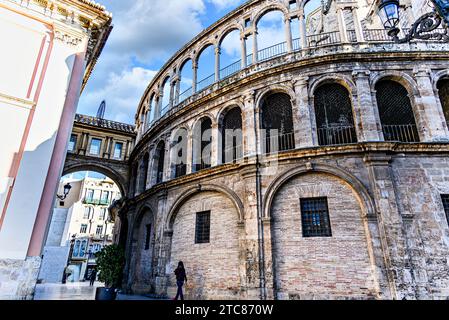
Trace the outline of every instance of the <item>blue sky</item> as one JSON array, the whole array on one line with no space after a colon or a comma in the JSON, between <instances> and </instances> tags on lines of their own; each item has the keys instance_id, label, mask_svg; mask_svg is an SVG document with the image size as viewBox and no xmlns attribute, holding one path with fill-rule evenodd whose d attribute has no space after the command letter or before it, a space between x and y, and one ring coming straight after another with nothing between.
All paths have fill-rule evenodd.
<instances>
[{"instance_id":1,"label":"blue sky","mask_svg":"<svg viewBox=\"0 0 449 320\"><path fill-rule=\"evenodd\" d=\"M245 0L122 0L99 0L113 15L114 28L95 69L79 101L78 113L95 115L101 101L105 98L107 105L105 118L134 124L134 115L143 92L153 77L164 63L178 50L205 28L216 21L228 12L242 4ZM230 43L229 50L224 50L227 57L223 63L225 66L228 61L235 61L235 54ZM205 74L212 70L210 65L206 64L205 70L199 70ZM184 84L185 90L189 84Z\"/></svg>"}]
</instances>

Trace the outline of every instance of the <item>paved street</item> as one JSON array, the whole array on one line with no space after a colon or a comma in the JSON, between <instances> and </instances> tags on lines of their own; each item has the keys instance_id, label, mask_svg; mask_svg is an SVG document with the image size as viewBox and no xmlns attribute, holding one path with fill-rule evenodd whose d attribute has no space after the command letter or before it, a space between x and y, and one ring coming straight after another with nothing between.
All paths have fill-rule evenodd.
<instances>
[{"instance_id":1,"label":"paved street","mask_svg":"<svg viewBox=\"0 0 449 320\"><path fill-rule=\"evenodd\" d=\"M34 300L95 300L95 294L96 288L103 285L100 283L96 283L96 286L90 287L88 282L76 282L78 283L56 284L37 284L36 289ZM153 300L153 299L143 296L118 294L117 300Z\"/></svg>"}]
</instances>

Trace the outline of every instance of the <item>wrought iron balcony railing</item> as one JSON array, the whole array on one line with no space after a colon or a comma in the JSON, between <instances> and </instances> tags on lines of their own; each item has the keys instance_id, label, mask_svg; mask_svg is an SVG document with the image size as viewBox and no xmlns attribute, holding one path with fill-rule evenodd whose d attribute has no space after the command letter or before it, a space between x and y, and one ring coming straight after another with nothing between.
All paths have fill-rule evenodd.
<instances>
[{"instance_id":1,"label":"wrought iron balcony railing","mask_svg":"<svg viewBox=\"0 0 449 320\"><path fill-rule=\"evenodd\" d=\"M107 199L98 199L88 198L84 198L82 202L84 203L82 204L99 205L109 205L110 203L111 202Z\"/></svg>"},{"instance_id":2,"label":"wrought iron balcony railing","mask_svg":"<svg viewBox=\"0 0 449 320\"><path fill-rule=\"evenodd\" d=\"M204 89L205 89L210 86L215 82L215 74L213 74L202 80L197 83L197 90L198 92Z\"/></svg>"},{"instance_id":3,"label":"wrought iron balcony railing","mask_svg":"<svg viewBox=\"0 0 449 320\"><path fill-rule=\"evenodd\" d=\"M264 61L284 54L287 52L286 47L286 42L282 42L282 43L277 44L258 51L258 61Z\"/></svg>"},{"instance_id":4,"label":"wrought iron balcony railing","mask_svg":"<svg viewBox=\"0 0 449 320\"><path fill-rule=\"evenodd\" d=\"M412 124L406 125L382 125L383 129L384 139L386 141L413 142L419 142L419 136L416 125Z\"/></svg>"},{"instance_id":5,"label":"wrought iron balcony railing","mask_svg":"<svg viewBox=\"0 0 449 320\"><path fill-rule=\"evenodd\" d=\"M291 132L289 133L274 135L270 135L268 132L265 138L265 143L263 152L267 154L272 153L290 150L294 150L295 148L295 143L294 134L295 133Z\"/></svg>"},{"instance_id":6,"label":"wrought iron balcony railing","mask_svg":"<svg viewBox=\"0 0 449 320\"><path fill-rule=\"evenodd\" d=\"M348 144L357 142L357 138L355 128L354 126L336 126L334 127L323 127L318 129L318 137L319 145L323 146Z\"/></svg>"},{"instance_id":7,"label":"wrought iron balcony railing","mask_svg":"<svg viewBox=\"0 0 449 320\"><path fill-rule=\"evenodd\" d=\"M239 60L220 70L220 79L224 79L233 75L241 70L241 60Z\"/></svg>"},{"instance_id":8,"label":"wrought iron balcony railing","mask_svg":"<svg viewBox=\"0 0 449 320\"><path fill-rule=\"evenodd\" d=\"M308 47L316 47L326 45L336 44L341 42L341 39L339 31L333 31L335 32L330 32L313 35L307 36L307 41Z\"/></svg>"}]
</instances>

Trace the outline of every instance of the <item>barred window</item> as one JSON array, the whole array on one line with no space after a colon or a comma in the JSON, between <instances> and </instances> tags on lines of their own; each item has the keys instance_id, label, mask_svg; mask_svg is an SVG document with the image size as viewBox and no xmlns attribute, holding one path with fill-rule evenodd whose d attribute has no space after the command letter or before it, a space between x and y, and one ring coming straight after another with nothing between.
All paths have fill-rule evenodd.
<instances>
[{"instance_id":1,"label":"barred window","mask_svg":"<svg viewBox=\"0 0 449 320\"><path fill-rule=\"evenodd\" d=\"M443 203L443 206L445 211L446 217L448 223L449 225L449 194L444 194L446 195L441 195Z\"/></svg>"},{"instance_id":2,"label":"barred window","mask_svg":"<svg viewBox=\"0 0 449 320\"><path fill-rule=\"evenodd\" d=\"M85 224L82 224L80 228L80 233L85 234L87 231L87 227L89 227Z\"/></svg>"},{"instance_id":3,"label":"barred window","mask_svg":"<svg viewBox=\"0 0 449 320\"><path fill-rule=\"evenodd\" d=\"M197 244L208 243L210 242L210 211L203 211L205 212L200 212L196 214L196 219L195 238L195 243Z\"/></svg>"},{"instance_id":4,"label":"barred window","mask_svg":"<svg viewBox=\"0 0 449 320\"><path fill-rule=\"evenodd\" d=\"M303 237L332 237L330 221L328 207L328 201L326 197L322 197L320 198L306 198L300 200L301 209L302 223Z\"/></svg>"},{"instance_id":5,"label":"barred window","mask_svg":"<svg viewBox=\"0 0 449 320\"><path fill-rule=\"evenodd\" d=\"M437 85L440 101L442 106L446 121L449 123L449 79L445 78L438 81Z\"/></svg>"}]
</instances>

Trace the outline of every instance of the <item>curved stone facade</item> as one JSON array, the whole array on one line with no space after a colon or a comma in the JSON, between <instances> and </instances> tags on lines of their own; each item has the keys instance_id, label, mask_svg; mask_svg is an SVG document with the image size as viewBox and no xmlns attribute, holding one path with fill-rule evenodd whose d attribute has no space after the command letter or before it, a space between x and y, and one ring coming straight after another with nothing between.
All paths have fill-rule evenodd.
<instances>
[{"instance_id":1,"label":"curved stone facade","mask_svg":"<svg viewBox=\"0 0 449 320\"><path fill-rule=\"evenodd\" d=\"M364 2L352 3L332 2L328 15L323 15L323 29L315 34L306 34L312 28L304 20L303 1L292 7L288 1L249 1L207 29L179 52L164 66L145 92L136 116L137 142L130 156L131 174L129 197L120 212L121 234L128 256L124 284L130 291L169 295L175 292L174 268L179 260L185 261L189 280L186 289L187 299L317 299L384 299L447 298L449 285L447 257L449 252L449 229L444 207L445 195L449 193L449 133L444 110L447 103L439 93L442 82L449 74L449 45L431 41L394 44L386 36L373 37L380 23ZM257 20L270 10L282 10L286 27L285 50L267 57L254 38L252 46L261 58L248 63L243 43L251 35L257 35ZM208 42L216 46L215 78L210 85L197 91L195 75L191 96L180 102L179 69L191 57L195 69L197 56ZM235 27L241 34L243 51L240 69L224 79L220 78L219 50L222 37ZM168 76L172 79L168 109L149 101L157 95L163 100L163 85ZM199 214L208 214L209 238L203 243L198 240ZM300 39L292 39L289 21L296 18L300 21ZM328 224L328 233L314 234ZM324 36L332 42L310 41Z\"/></svg>"}]
</instances>

